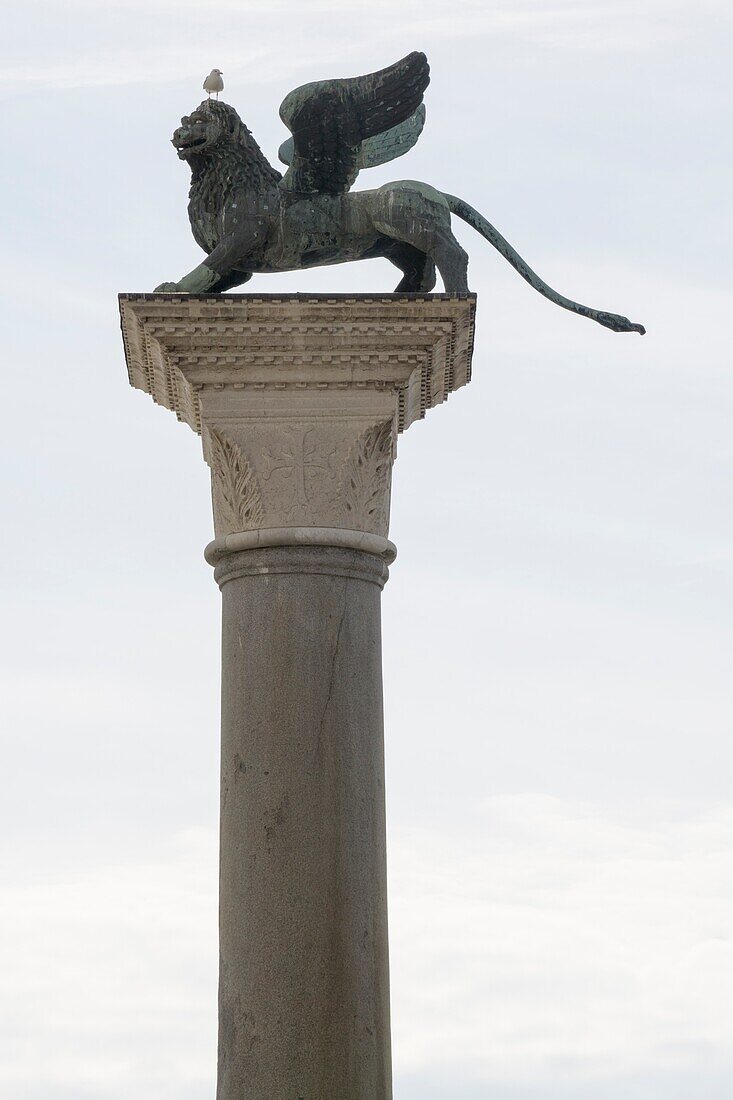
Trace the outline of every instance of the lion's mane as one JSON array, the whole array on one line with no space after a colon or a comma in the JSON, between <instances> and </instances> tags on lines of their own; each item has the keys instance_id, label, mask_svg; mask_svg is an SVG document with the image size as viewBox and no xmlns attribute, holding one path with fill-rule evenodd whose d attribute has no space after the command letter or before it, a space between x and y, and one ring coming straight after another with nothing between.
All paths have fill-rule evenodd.
<instances>
[{"instance_id":1,"label":"lion's mane","mask_svg":"<svg viewBox=\"0 0 733 1100\"><path fill-rule=\"evenodd\" d=\"M215 216L233 192L240 194L246 192L264 194L278 184L283 175L270 165L253 136L234 108L226 103L206 100L197 110L208 114L219 128L220 139L206 148L200 156L191 158L192 181L189 196L189 210Z\"/></svg>"}]
</instances>

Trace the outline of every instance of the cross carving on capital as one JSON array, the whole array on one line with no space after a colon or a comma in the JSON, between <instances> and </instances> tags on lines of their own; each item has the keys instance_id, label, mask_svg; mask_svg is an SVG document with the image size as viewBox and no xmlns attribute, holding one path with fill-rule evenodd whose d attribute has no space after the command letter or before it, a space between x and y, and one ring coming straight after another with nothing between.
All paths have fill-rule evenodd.
<instances>
[{"instance_id":1,"label":"cross carving on capital","mask_svg":"<svg viewBox=\"0 0 733 1100\"><path fill-rule=\"evenodd\" d=\"M282 431L286 438L280 448L268 447L264 452L262 464L263 468L262 479L269 482L274 473L282 472L284 477L291 485L297 504L306 507L311 501L310 482L322 474L331 479L335 478L336 445L329 441L319 440L315 428L299 426L283 427Z\"/></svg>"},{"instance_id":2,"label":"cross carving on capital","mask_svg":"<svg viewBox=\"0 0 733 1100\"><path fill-rule=\"evenodd\" d=\"M395 437L469 380L475 303L471 297L432 295L387 296L276 296L155 294L120 296L130 380L202 434L204 455L211 469L216 544L232 546L232 538L246 535L247 544L265 538L324 537L362 546L364 534L387 544Z\"/></svg>"}]
</instances>

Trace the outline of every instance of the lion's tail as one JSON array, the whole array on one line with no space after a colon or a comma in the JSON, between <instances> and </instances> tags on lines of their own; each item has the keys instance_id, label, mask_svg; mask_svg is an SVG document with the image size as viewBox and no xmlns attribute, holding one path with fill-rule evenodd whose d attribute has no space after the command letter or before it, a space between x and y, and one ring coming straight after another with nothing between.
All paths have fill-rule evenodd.
<instances>
[{"instance_id":1,"label":"lion's tail","mask_svg":"<svg viewBox=\"0 0 733 1100\"><path fill-rule=\"evenodd\" d=\"M532 287L552 302L564 308L591 319L616 332L627 332L634 331L643 335L646 331L644 326L632 322L625 317L611 313L595 310L566 298L555 291L538 276L499 232L477 211L461 198L445 193L445 198L452 213L456 215L470 225L492 244Z\"/></svg>"}]
</instances>

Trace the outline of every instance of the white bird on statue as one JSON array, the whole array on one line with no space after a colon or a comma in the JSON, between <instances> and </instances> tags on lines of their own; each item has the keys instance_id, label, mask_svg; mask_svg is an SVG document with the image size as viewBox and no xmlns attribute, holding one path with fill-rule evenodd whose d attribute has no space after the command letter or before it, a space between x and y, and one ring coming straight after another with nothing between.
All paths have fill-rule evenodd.
<instances>
[{"instance_id":1,"label":"white bird on statue","mask_svg":"<svg viewBox=\"0 0 733 1100\"><path fill-rule=\"evenodd\" d=\"M208 94L209 100L212 93L216 93L216 97L218 101L219 93L224 89L224 84L221 71L215 67L204 81L203 88Z\"/></svg>"}]
</instances>

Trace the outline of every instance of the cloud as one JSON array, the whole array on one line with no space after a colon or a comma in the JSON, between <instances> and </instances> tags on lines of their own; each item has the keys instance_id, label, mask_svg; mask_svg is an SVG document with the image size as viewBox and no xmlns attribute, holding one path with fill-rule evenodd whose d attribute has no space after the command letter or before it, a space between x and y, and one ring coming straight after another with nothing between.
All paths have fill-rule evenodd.
<instances>
[{"instance_id":1,"label":"cloud","mask_svg":"<svg viewBox=\"0 0 733 1100\"><path fill-rule=\"evenodd\" d=\"M733 896L733 806L703 817L629 824L603 818L592 808L541 796L526 795L489 799L473 834L437 836L423 830L396 836L390 855L392 871L391 920L396 1072L448 1077L468 1066L485 1082L551 1082L561 1069L576 1081L617 1074L660 1073L694 1064L700 1049L724 1055L733 1040L733 1022L727 1008L733 995L733 938L729 921Z\"/></svg>"},{"instance_id":2,"label":"cloud","mask_svg":"<svg viewBox=\"0 0 733 1100\"><path fill-rule=\"evenodd\" d=\"M733 1042L733 938L729 921L733 896L733 805L700 816L642 806L635 819L621 822L586 805L535 794L487 799L468 831L399 830L391 837L391 951L395 1074L398 1082L432 1081L428 1096L448 1100L463 1079L475 1089L501 1086L508 1097L531 1096L540 1084L552 1097L560 1079L574 1097L616 1078L650 1082L648 1096L661 1096L653 1081L697 1071L698 1095L705 1094L706 1071L714 1074ZM16 849L0 889L0 958L5 990L0 1019L4 1050L0 1087L20 1100L70 1096L120 1100L140 1094L159 1100L210 1096L215 1063L216 915L216 837L212 830L187 830L149 852L109 865L98 851L98 866L79 870ZM29 1074L28 1050L43 1051Z\"/></svg>"},{"instance_id":3,"label":"cloud","mask_svg":"<svg viewBox=\"0 0 733 1100\"><path fill-rule=\"evenodd\" d=\"M689 7L681 0L664 4L659 0L600 0L590 5L564 0L549 4L531 0L464 0L460 8L448 10L439 0L404 0L396 7L391 0L351 0L346 18L352 34L347 39L334 33L344 25L333 18L344 17L344 5L334 0L309 0L307 22L299 21L303 8L291 0L251 0L244 8L240 0L107 0L75 0L64 6L59 40L64 49L43 52L43 40L35 37L25 62L18 61L30 40L25 22L42 18L53 23L60 9L44 0L31 0L20 13L13 9L6 39L6 61L0 65L0 90L89 88L138 84L153 85L189 79L203 79L202 63L213 54L226 66L226 76L246 73L249 80L283 79L306 69L312 80L315 66L377 64L385 18L389 20L390 35L407 49L484 34L488 41L506 39L556 50L587 53L636 53L684 40L690 31ZM716 0L708 0L697 8L696 23L725 18L727 7ZM282 30L290 15L298 49ZM377 61L364 62L370 34L375 40L367 55ZM227 22L227 34L222 38L222 23ZM11 29L19 31L15 44Z\"/></svg>"},{"instance_id":4,"label":"cloud","mask_svg":"<svg viewBox=\"0 0 733 1100\"><path fill-rule=\"evenodd\" d=\"M50 870L16 849L11 871L2 890L2 967L6 996L3 1002L0 1091L19 1100L64 1097L117 1100L143 1094L157 1100L204 1097L215 1060L216 1006L216 840L212 834L188 830L155 857L117 865L101 865L91 872Z\"/></svg>"},{"instance_id":5,"label":"cloud","mask_svg":"<svg viewBox=\"0 0 733 1100\"><path fill-rule=\"evenodd\" d=\"M131 48L110 50L101 56L92 58L72 57L56 62L26 66L3 66L0 70L0 89L64 89L126 86L135 84L154 85L202 79L200 52L195 53L183 46L142 50L131 43ZM269 50L245 49L238 50L238 63L234 72L247 72L249 79L256 81L265 80L272 72L273 56Z\"/></svg>"}]
</instances>

